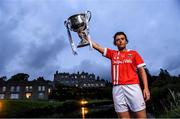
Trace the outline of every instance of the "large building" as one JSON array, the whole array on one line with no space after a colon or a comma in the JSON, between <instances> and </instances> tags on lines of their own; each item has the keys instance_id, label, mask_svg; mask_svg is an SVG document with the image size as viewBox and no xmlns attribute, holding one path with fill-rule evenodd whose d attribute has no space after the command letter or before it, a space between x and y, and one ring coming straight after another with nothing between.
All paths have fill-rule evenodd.
<instances>
[{"instance_id":1,"label":"large building","mask_svg":"<svg viewBox=\"0 0 180 119\"><path fill-rule=\"evenodd\" d=\"M0 79L0 99L11 99L24 100L22 99L31 100L48 100L48 96L51 90L51 86L49 85L50 81L42 80L37 80L29 81L25 80L19 81L6 80Z\"/></svg>"},{"instance_id":2,"label":"large building","mask_svg":"<svg viewBox=\"0 0 180 119\"><path fill-rule=\"evenodd\" d=\"M71 73L67 73L63 72L63 73L56 71L56 73L54 75L54 79L53 81L55 85L58 84L62 84L66 86L74 87L85 88L98 88L105 87L106 82L102 79L100 79L98 75L97 79L94 74L89 74L84 72L78 73L80 72L69 74Z\"/></svg>"}]
</instances>

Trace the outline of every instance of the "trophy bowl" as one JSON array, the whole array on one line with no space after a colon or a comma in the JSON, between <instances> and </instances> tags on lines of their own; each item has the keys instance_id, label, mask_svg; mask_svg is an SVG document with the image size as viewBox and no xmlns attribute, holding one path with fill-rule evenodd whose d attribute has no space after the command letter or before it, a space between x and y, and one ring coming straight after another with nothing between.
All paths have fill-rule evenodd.
<instances>
[{"instance_id":1,"label":"trophy bowl","mask_svg":"<svg viewBox=\"0 0 180 119\"><path fill-rule=\"evenodd\" d=\"M85 14L78 14L74 15L68 18L70 27L71 30L75 32L82 31L86 29L87 27Z\"/></svg>"}]
</instances>

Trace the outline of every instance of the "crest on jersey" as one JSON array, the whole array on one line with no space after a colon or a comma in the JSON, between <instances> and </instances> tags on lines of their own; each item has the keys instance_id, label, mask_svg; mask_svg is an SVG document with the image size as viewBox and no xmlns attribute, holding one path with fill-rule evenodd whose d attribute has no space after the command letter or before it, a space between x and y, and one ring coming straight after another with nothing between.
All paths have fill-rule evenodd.
<instances>
[{"instance_id":1,"label":"crest on jersey","mask_svg":"<svg viewBox=\"0 0 180 119\"><path fill-rule=\"evenodd\" d=\"M128 56L127 54L128 58L132 58L132 54L128 54Z\"/></svg>"}]
</instances>

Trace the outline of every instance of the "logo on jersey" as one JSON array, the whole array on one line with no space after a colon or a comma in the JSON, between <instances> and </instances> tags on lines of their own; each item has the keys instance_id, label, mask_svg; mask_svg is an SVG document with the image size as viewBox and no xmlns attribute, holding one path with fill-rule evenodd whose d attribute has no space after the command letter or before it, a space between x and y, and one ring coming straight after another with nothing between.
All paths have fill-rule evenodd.
<instances>
[{"instance_id":1,"label":"logo on jersey","mask_svg":"<svg viewBox=\"0 0 180 119\"><path fill-rule=\"evenodd\" d=\"M128 58L132 58L133 55L132 54L128 54L127 57Z\"/></svg>"}]
</instances>

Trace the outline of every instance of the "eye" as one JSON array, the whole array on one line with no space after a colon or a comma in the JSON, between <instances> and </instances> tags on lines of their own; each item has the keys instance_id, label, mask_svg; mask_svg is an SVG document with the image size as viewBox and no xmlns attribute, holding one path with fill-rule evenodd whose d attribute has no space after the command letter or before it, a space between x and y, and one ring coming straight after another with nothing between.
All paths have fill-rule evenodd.
<instances>
[{"instance_id":1,"label":"eye","mask_svg":"<svg viewBox=\"0 0 180 119\"><path fill-rule=\"evenodd\" d=\"M116 42L120 40L121 39L117 39L115 40Z\"/></svg>"}]
</instances>

